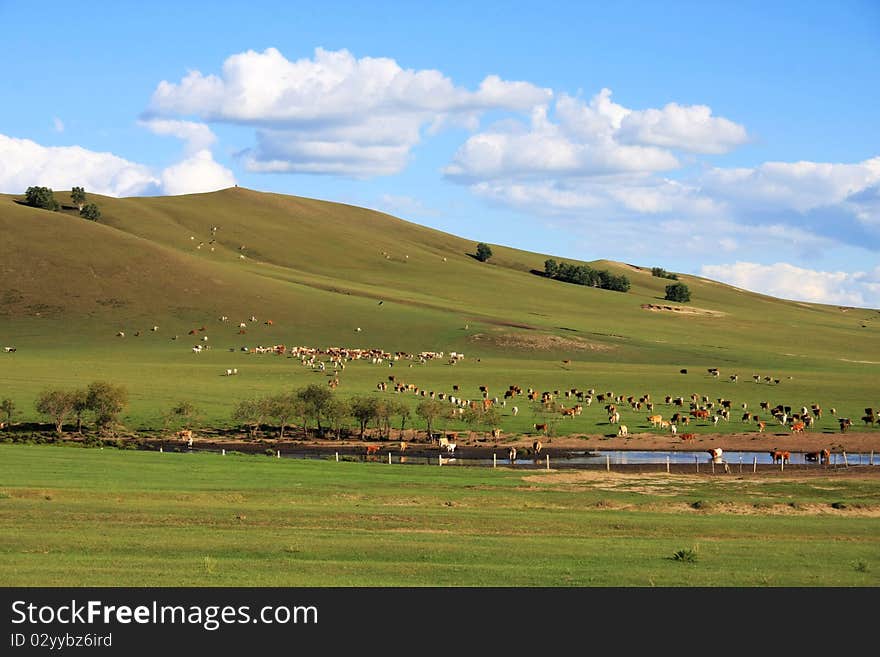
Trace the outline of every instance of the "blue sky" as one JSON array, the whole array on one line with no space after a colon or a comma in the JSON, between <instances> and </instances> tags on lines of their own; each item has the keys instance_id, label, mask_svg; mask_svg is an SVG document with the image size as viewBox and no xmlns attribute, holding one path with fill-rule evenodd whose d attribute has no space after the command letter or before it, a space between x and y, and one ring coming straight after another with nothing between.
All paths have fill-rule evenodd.
<instances>
[{"instance_id":1,"label":"blue sky","mask_svg":"<svg viewBox=\"0 0 880 657\"><path fill-rule=\"evenodd\" d=\"M0 2L0 75L5 87L0 112L0 192L20 193L33 183L123 196L190 193L237 184L254 189L326 199L370 207L467 238L577 259L605 258L706 276L786 298L880 308L880 2L661 2L354 3L118 3Z\"/></svg>"}]
</instances>

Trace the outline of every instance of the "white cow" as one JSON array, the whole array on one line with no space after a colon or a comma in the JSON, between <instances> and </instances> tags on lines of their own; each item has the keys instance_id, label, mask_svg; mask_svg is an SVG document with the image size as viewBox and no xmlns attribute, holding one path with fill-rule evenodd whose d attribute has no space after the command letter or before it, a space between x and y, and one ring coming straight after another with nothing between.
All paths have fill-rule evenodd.
<instances>
[{"instance_id":1,"label":"white cow","mask_svg":"<svg viewBox=\"0 0 880 657\"><path fill-rule=\"evenodd\" d=\"M617 435L620 436L628 436L628 427L625 425L620 424L622 425L619 425L619 429Z\"/></svg>"}]
</instances>

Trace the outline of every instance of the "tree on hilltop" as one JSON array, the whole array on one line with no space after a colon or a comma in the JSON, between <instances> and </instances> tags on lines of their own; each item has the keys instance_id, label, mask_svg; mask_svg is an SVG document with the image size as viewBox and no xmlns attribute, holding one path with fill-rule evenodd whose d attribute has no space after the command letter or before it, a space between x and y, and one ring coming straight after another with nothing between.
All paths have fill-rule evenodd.
<instances>
[{"instance_id":1,"label":"tree on hilltop","mask_svg":"<svg viewBox=\"0 0 880 657\"><path fill-rule=\"evenodd\" d=\"M73 203L77 205L77 206L81 213L85 205L86 200L86 196L84 188L80 187L74 186L71 191L71 198Z\"/></svg>"},{"instance_id":2,"label":"tree on hilltop","mask_svg":"<svg viewBox=\"0 0 880 657\"><path fill-rule=\"evenodd\" d=\"M55 211L60 210L60 203L54 198L54 194L51 188L39 186L32 186L27 188L25 196L26 198L26 203L30 206Z\"/></svg>"}]
</instances>

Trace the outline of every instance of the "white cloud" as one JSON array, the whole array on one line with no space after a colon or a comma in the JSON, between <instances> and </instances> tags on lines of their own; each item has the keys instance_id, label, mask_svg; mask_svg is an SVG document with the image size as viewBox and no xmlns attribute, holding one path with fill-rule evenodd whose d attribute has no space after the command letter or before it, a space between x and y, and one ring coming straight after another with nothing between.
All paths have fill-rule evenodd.
<instances>
[{"instance_id":1,"label":"white cloud","mask_svg":"<svg viewBox=\"0 0 880 657\"><path fill-rule=\"evenodd\" d=\"M111 153L92 151L76 146L46 147L32 141L0 135L0 190L6 193L21 194L30 186L45 186L58 190L70 189L74 186L83 186L87 191L110 196L129 196L154 193L158 190L159 180L148 167L126 160Z\"/></svg>"},{"instance_id":2,"label":"white cloud","mask_svg":"<svg viewBox=\"0 0 880 657\"><path fill-rule=\"evenodd\" d=\"M232 187L235 183L235 177L231 171L214 161L211 152L207 149L196 152L186 159L163 170L161 175L163 191L169 195L175 195L206 192Z\"/></svg>"},{"instance_id":3,"label":"white cloud","mask_svg":"<svg viewBox=\"0 0 880 657\"><path fill-rule=\"evenodd\" d=\"M749 262L736 262L735 264L705 265L700 269L702 276L727 283L745 289L776 297L809 302L863 307L880 308L880 265L870 272L829 272L803 268L781 262L770 265L765 265Z\"/></svg>"},{"instance_id":4,"label":"white cloud","mask_svg":"<svg viewBox=\"0 0 880 657\"><path fill-rule=\"evenodd\" d=\"M589 177L617 173L656 173L680 168L681 164L673 152L677 150L701 153L722 153L746 141L746 132L743 127L726 119L712 116L711 109L705 106L683 106L672 103L660 110L634 111L611 101L611 90L603 89L588 102L562 94L555 104L555 122L548 117L548 107L541 106L533 110L529 127L513 122L505 122L470 137L454 156L452 162L444 171L447 176L466 182L548 176Z\"/></svg>"},{"instance_id":5,"label":"white cloud","mask_svg":"<svg viewBox=\"0 0 880 657\"><path fill-rule=\"evenodd\" d=\"M722 117L713 117L711 108L704 105L684 106L669 102L662 110L652 109L631 112L623 118L617 137L622 143L633 143L646 144L704 154L717 154L724 153L744 143L749 139L744 127Z\"/></svg>"},{"instance_id":6,"label":"white cloud","mask_svg":"<svg viewBox=\"0 0 880 657\"><path fill-rule=\"evenodd\" d=\"M185 142L187 154L192 155L200 151L210 148L217 140L216 136L206 124L180 120L157 119L139 120L139 124L157 135L177 137Z\"/></svg>"},{"instance_id":7,"label":"white cloud","mask_svg":"<svg viewBox=\"0 0 880 657\"><path fill-rule=\"evenodd\" d=\"M457 86L439 71L402 69L394 59L366 57L358 59L346 50L332 51L316 48L313 57L290 61L274 47L261 52L249 51L230 56L223 64L220 76L192 71L177 83L161 81L153 95L146 114L153 117L196 116L205 121L244 124L258 129L258 144L245 153L245 166L254 171L325 173L363 177L400 172L407 164L411 149L419 142L422 129L436 130L447 122L473 126L478 115L493 109L523 111L548 100L552 93L526 82L511 82L492 75L485 78L474 92Z\"/></svg>"},{"instance_id":8,"label":"white cloud","mask_svg":"<svg viewBox=\"0 0 880 657\"><path fill-rule=\"evenodd\" d=\"M819 208L843 204L849 201L858 204L850 198L880 183L880 156L856 164L808 162L766 162L754 168L712 169L704 175L701 181L704 192L726 200L746 209L757 208L787 209L802 213Z\"/></svg>"},{"instance_id":9,"label":"white cloud","mask_svg":"<svg viewBox=\"0 0 880 657\"><path fill-rule=\"evenodd\" d=\"M148 166L126 160L112 153L92 151L78 146L46 147L30 140L13 138L0 134L0 193L22 194L29 186L45 186L57 190L68 190L75 186L82 186L89 192L108 196L121 197L160 194L172 195L210 191L233 186L236 181L231 171L214 161L210 151L206 149L195 152L183 160L157 173Z\"/></svg>"},{"instance_id":10,"label":"white cloud","mask_svg":"<svg viewBox=\"0 0 880 657\"><path fill-rule=\"evenodd\" d=\"M62 120L57 117L53 117L53 126L56 132L62 133L65 129L65 126Z\"/></svg>"}]
</instances>

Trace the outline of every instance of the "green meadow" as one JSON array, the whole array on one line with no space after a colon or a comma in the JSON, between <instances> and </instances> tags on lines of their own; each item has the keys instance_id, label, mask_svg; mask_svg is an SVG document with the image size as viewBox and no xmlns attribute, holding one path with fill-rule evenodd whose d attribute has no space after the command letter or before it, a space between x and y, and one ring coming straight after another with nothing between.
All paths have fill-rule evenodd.
<instances>
[{"instance_id":1,"label":"green meadow","mask_svg":"<svg viewBox=\"0 0 880 657\"><path fill-rule=\"evenodd\" d=\"M230 416L238 401L338 379L337 396L394 395L392 382L474 401L484 385L499 398L511 386L559 393L557 401L573 406L566 389L653 399L657 413L672 414L664 396L733 401L731 422L690 424L691 433L756 430L739 422L742 405L759 414L760 403L821 407L827 412L812 431L837 432L837 417L851 417L856 428L865 407L879 408L880 311L785 301L680 273L692 302L674 305L662 299L668 280L651 276L652 263L586 262L629 278L632 288L626 294L551 280L541 275L548 255L506 248L500 234L488 263L476 260L476 243L377 212L338 203L232 188L207 195L119 199L88 195L102 209L99 223L78 218L67 194L55 194L66 207L57 213L24 206L20 196L0 195L0 229L5 253L0 269L0 347L0 398L15 402L11 429L0 430L2 444L28 423L49 421L34 410L35 398L47 388L82 388L99 379L126 387L130 399L119 420L128 431L162 430L164 414L178 401L191 400L201 412L202 428L236 428ZM0 582L8 586L878 586L878 483L849 476L730 477L528 472L506 469L428 467L37 445L0 444ZM550 422L552 434L614 434L599 400L574 419L563 419L518 395L501 408L501 430L529 435L537 422ZM274 345L371 349L404 354L398 361L351 360L340 370L304 366L298 358L251 352ZM631 432L649 430L646 410L619 409ZM442 418L436 428L464 430L461 419ZM441 351L445 356L421 362L408 356ZM396 395L412 407L422 398L410 392ZM465 356L450 365L452 351ZM412 416L406 428L423 426Z\"/></svg>"},{"instance_id":2,"label":"green meadow","mask_svg":"<svg viewBox=\"0 0 880 657\"><path fill-rule=\"evenodd\" d=\"M880 535L877 516L880 494L877 480L835 475L785 478L520 472L505 468L440 468L364 463L290 460L246 455L180 454L48 446L0 445L0 581L7 586L540 586L714 587L745 586L875 587L880 584Z\"/></svg>"},{"instance_id":3,"label":"green meadow","mask_svg":"<svg viewBox=\"0 0 880 657\"><path fill-rule=\"evenodd\" d=\"M740 404L757 413L760 401L799 407L817 403L860 426L864 408L880 406L876 372L880 357L880 311L802 303L759 295L695 276L678 275L691 291L691 303L674 305L663 300L666 279L651 276L651 263L590 262L592 267L626 275L633 285L627 294L555 281L536 274L552 254L531 253L492 243L493 256L485 263L475 260L476 243L361 207L234 188L208 194L119 199L89 195L102 209L100 222L82 220L70 208L57 213L23 206L18 196L0 195L0 227L6 252L0 278L0 340L17 351L0 354L0 398L14 399L18 422L46 420L34 412L34 398L47 387L83 387L98 378L127 386L131 400L121 419L130 430L160 428L163 413L178 400L191 400L202 410L205 425L229 427L232 409L239 400L330 380L328 375L281 356L242 353L241 348L273 345L378 349L390 352L460 352L466 358L453 366L444 358L421 364L403 359L391 367L353 360L339 376L338 395L378 394L376 384L391 375L422 390L450 393L457 384L464 399L478 399L481 384L497 397L512 384L541 391L587 390L663 400L666 395L733 400L731 423L691 425L689 431L741 431ZM526 433L548 417L521 396L502 409L502 430ZM556 432L613 433L600 403L573 419L550 418ZM633 431L647 428L646 413L622 407L622 420ZM827 413L817 429L833 433L837 420ZM201 354L192 353L195 343L211 347ZM721 371L717 379L706 373L713 366ZM233 366L240 376L221 376ZM448 429L466 428L449 419ZM68 206L68 194L56 194ZM417 398L401 395L413 406Z\"/></svg>"}]
</instances>

